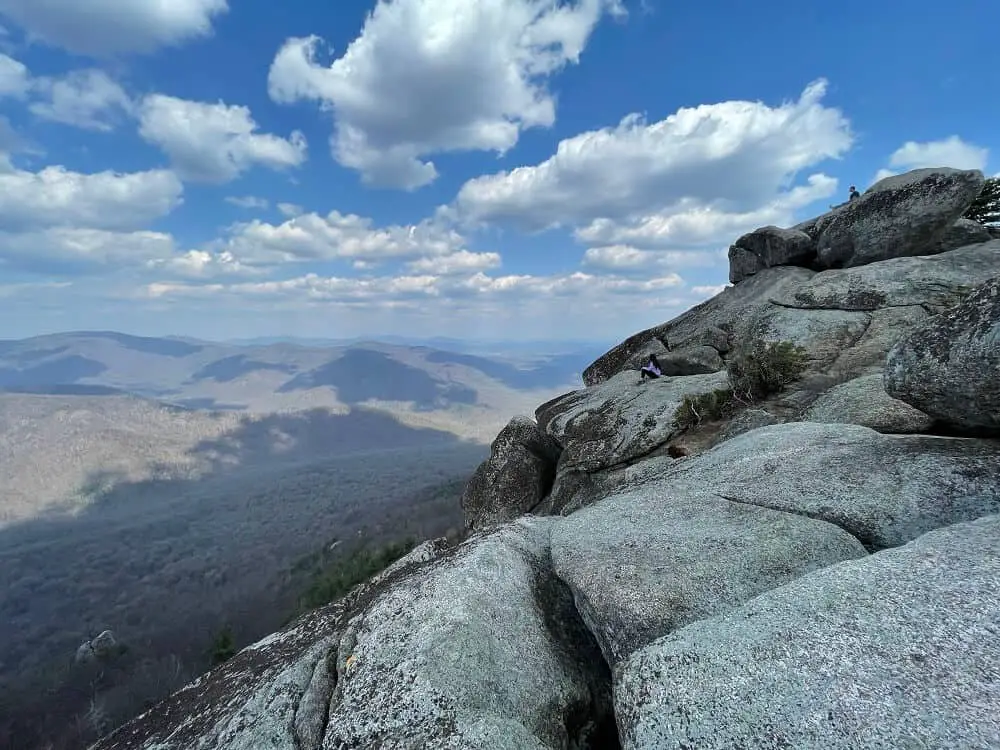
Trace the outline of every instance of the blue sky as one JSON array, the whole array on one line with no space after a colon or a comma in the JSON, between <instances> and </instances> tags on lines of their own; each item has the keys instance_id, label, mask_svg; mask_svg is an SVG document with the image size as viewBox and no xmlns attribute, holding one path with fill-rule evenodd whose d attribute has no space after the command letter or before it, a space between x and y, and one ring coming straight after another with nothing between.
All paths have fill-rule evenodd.
<instances>
[{"instance_id":1,"label":"blue sky","mask_svg":"<svg viewBox=\"0 0 1000 750\"><path fill-rule=\"evenodd\" d=\"M765 224L793 224L843 199L852 181L863 189L882 175L927 165L1000 171L996 93L1000 88L999 8L991 0L827 3L633 0L394 0L390 2L291 0L181 0L150 4L124 0L0 0L0 338L82 328L223 338L262 336L448 335L464 338L618 338L670 318L718 291L727 282L726 248L739 234Z\"/></svg>"}]
</instances>

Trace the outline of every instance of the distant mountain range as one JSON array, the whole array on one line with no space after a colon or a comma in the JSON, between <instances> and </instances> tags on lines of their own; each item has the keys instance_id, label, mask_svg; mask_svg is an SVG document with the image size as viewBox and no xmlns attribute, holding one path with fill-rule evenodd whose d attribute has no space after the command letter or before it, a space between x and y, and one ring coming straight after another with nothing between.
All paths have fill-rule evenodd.
<instances>
[{"instance_id":1,"label":"distant mountain range","mask_svg":"<svg viewBox=\"0 0 1000 750\"><path fill-rule=\"evenodd\" d=\"M603 351L600 345L551 344L517 345L500 342L471 344L448 339L429 339L439 345L372 341L326 342L311 340L256 340L252 343L221 343L182 338L137 337L113 332L71 332L0 342L0 392L95 396L127 393L195 409L264 411L360 405L406 404L414 411L441 411L456 406L502 408L516 393L575 387L583 368Z\"/></svg>"}]
</instances>

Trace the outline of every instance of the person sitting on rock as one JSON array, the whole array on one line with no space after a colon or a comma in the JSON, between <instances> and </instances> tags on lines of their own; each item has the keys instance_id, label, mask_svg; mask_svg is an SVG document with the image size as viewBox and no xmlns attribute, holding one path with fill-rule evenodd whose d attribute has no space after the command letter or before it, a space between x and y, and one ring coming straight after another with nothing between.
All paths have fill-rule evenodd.
<instances>
[{"instance_id":1,"label":"person sitting on rock","mask_svg":"<svg viewBox=\"0 0 1000 750\"><path fill-rule=\"evenodd\" d=\"M655 354L650 354L648 362L640 368L640 382L644 382L647 376L651 379L659 378L662 374L661 367Z\"/></svg>"},{"instance_id":2,"label":"person sitting on rock","mask_svg":"<svg viewBox=\"0 0 1000 750\"><path fill-rule=\"evenodd\" d=\"M854 185L850 185L849 201L852 201L856 199L861 197L861 195L858 191Z\"/></svg>"}]
</instances>

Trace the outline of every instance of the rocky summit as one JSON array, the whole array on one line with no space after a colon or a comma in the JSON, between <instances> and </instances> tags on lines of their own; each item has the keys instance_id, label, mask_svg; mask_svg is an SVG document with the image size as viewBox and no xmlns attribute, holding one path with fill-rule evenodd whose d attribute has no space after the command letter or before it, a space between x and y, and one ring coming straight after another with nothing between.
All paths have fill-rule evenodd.
<instances>
[{"instance_id":1,"label":"rocky summit","mask_svg":"<svg viewBox=\"0 0 1000 750\"><path fill-rule=\"evenodd\" d=\"M313 750L471 748L480 750L727 749L997 748L1000 736L1000 239L961 216L983 186L982 173L941 168L887 178L850 203L793 228L765 227L737 239L730 251L730 287L677 318L629 337L587 368L583 386L513 420L500 434L461 499L471 536L461 544L429 541L343 598L253 645L96 744L97 750ZM653 353L662 361L664 377L643 383L636 370Z\"/></svg>"}]
</instances>

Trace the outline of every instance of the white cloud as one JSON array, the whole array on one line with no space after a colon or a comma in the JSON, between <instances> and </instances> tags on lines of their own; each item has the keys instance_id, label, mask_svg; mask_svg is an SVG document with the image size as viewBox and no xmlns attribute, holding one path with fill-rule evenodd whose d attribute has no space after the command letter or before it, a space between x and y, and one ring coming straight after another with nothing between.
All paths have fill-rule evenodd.
<instances>
[{"instance_id":1,"label":"white cloud","mask_svg":"<svg viewBox=\"0 0 1000 750\"><path fill-rule=\"evenodd\" d=\"M269 92L274 101L285 103L306 99L317 100L336 116L332 152L341 164L360 171L365 183L413 189L433 181L438 173L433 163L422 159L428 155L451 151L486 150L503 153L515 145L523 129L551 126L555 119L555 100L546 87L547 79L568 64L577 63L590 35L604 14L624 15L620 0L579 0L573 4L554 0L379 0L359 35L329 67L318 62L319 37L289 38L276 56L269 73Z\"/></svg>"},{"instance_id":2,"label":"white cloud","mask_svg":"<svg viewBox=\"0 0 1000 750\"><path fill-rule=\"evenodd\" d=\"M29 108L32 113L41 118L82 128L106 132L112 130L116 118L123 114L131 113L133 106L130 99L121 86L101 70L89 69L72 72L62 78L37 78L32 81L33 93L40 94L44 99L32 103Z\"/></svg>"},{"instance_id":3,"label":"white cloud","mask_svg":"<svg viewBox=\"0 0 1000 750\"><path fill-rule=\"evenodd\" d=\"M287 299L307 302L384 304L394 302L438 300L444 303L476 300L519 301L543 299L549 302L555 299L599 300L622 299L628 305L634 304L634 294L683 290L683 280L675 274L643 280L577 273L549 276L513 275L492 277L480 272L470 276L458 277L428 274L354 278L328 277L312 274L282 280L225 284L192 284L169 282L155 282L146 286L146 293L153 298L167 297L216 298L222 296Z\"/></svg>"},{"instance_id":4,"label":"white cloud","mask_svg":"<svg viewBox=\"0 0 1000 750\"><path fill-rule=\"evenodd\" d=\"M501 264L501 256L496 252L478 253L462 250L452 254L434 257L422 258L407 264L407 268L414 273L421 273L439 276L461 274L498 268Z\"/></svg>"},{"instance_id":5,"label":"white cloud","mask_svg":"<svg viewBox=\"0 0 1000 750\"><path fill-rule=\"evenodd\" d=\"M0 261L31 270L38 269L81 272L90 267L112 266L117 267L138 265L152 259L169 257L175 250L173 239L169 234L149 231L120 232L75 227L52 227L40 230L18 233L0 232Z\"/></svg>"},{"instance_id":6,"label":"white cloud","mask_svg":"<svg viewBox=\"0 0 1000 750\"><path fill-rule=\"evenodd\" d=\"M169 156L177 173L186 180L220 183L232 180L252 167L257 165L279 170L300 166L306 159L307 145L303 133L294 130L288 140L274 135L256 133L257 125L247 107L189 101L155 93L145 98L139 108L140 134L145 140L162 148Z\"/></svg>"},{"instance_id":7,"label":"white cloud","mask_svg":"<svg viewBox=\"0 0 1000 750\"><path fill-rule=\"evenodd\" d=\"M134 52L145 53L161 47L175 45L190 39L207 36L212 32L212 19L228 10L227 0L0 0L0 13L22 27L29 35L73 52L102 57Z\"/></svg>"},{"instance_id":8,"label":"white cloud","mask_svg":"<svg viewBox=\"0 0 1000 750\"><path fill-rule=\"evenodd\" d=\"M65 288L71 286L73 282L56 282L49 281L45 282L23 282L11 284L0 284L0 299L9 298L25 295L32 295L36 294L40 291Z\"/></svg>"},{"instance_id":9,"label":"white cloud","mask_svg":"<svg viewBox=\"0 0 1000 750\"><path fill-rule=\"evenodd\" d=\"M301 215L305 210L300 206L295 204L284 202L279 202L277 206L280 213L287 217L295 217Z\"/></svg>"},{"instance_id":10,"label":"white cloud","mask_svg":"<svg viewBox=\"0 0 1000 750\"><path fill-rule=\"evenodd\" d=\"M719 251L713 254L698 250L644 250L628 245L610 245L588 248L584 253L582 264L586 267L620 273L641 273L663 268L708 267L722 265L726 258L726 251Z\"/></svg>"},{"instance_id":11,"label":"white cloud","mask_svg":"<svg viewBox=\"0 0 1000 750\"><path fill-rule=\"evenodd\" d=\"M30 85L30 75L26 65L4 54L0 54L0 96L23 97L27 92Z\"/></svg>"},{"instance_id":12,"label":"white cloud","mask_svg":"<svg viewBox=\"0 0 1000 750\"><path fill-rule=\"evenodd\" d=\"M825 81L810 83L798 100L771 107L761 102L731 101L682 109L659 122L648 124L636 114L626 117L615 127L588 132L560 142L554 155L542 163L471 180L463 186L448 213L467 222L508 222L528 231L561 226L578 226L577 238L590 244L619 244L694 245L723 240L763 219L790 219L791 210L832 193L837 182L822 175L812 175L806 184L789 190L789 185L801 171L846 152L852 141L848 120L836 109L822 105Z\"/></svg>"},{"instance_id":13,"label":"white cloud","mask_svg":"<svg viewBox=\"0 0 1000 750\"><path fill-rule=\"evenodd\" d=\"M190 250L185 253L164 258L153 259L147 262L146 266L150 269L157 271L162 271L182 277L195 278L207 278L230 275L240 276L261 274L261 270L246 265L237 260L230 252L213 253L205 250Z\"/></svg>"},{"instance_id":14,"label":"white cloud","mask_svg":"<svg viewBox=\"0 0 1000 750\"><path fill-rule=\"evenodd\" d=\"M252 196L228 196L224 200L228 203L237 207L247 209L253 209L266 210L270 205L268 200Z\"/></svg>"},{"instance_id":15,"label":"white cloud","mask_svg":"<svg viewBox=\"0 0 1000 750\"><path fill-rule=\"evenodd\" d=\"M257 220L233 225L228 238L213 249L229 251L243 262L259 263L343 259L374 261L396 258L416 258L448 255L463 249L465 240L457 232L430 220L409 226L374 227L371 220L360 216L333 211L324 217L314 213L302 214L277 225Z\"/></svg>"},{"instance_id":16,"label":"white cloud","mask_svg":"<svg viewBox=\"0 0 1000 750\"><path fill-rule=\"evenodd\" d=\"M664 210L649 214L636 214L620 220L600 218L574 231L577 239L588 244L626 243L643 247L728 245L740 235L757 227L768 225L786 226L792 223L795 210L832 195L836 188L837 180L824 175L811 175L805 184L779 194L770 201L751 210L740 212L730 211L692 199L684 199Z\"/></svg>"},{"instance_id":17,"label":"white cloud","mask_svg":"<svg viewBox=\"0 0 1000 750\"><path fill-rule=\"evenodd\" d=\"M990 150L964 141L955 134L942 140L925 142L907 141L890 156L888 169L882 169L876 174L875 181L909 170L931 167L949 167L959 169L974 169L985 170Z\"/></svg>"},{"instance_id":18,"label":"white cloud","mask_svg":"<svg viewBox=\"0 0 1000 750\"><path fill-rule=\"evenodd\" d=\"M109 171L91 174L72 172L61 166L49 166L36 173L13 168L0 174L0 230L25 230L55 226L103 229L130 229L140 227L167 214L181 202L183 187L172 171L160 170L123 174Z\"/></svg>"}]
</instances>

